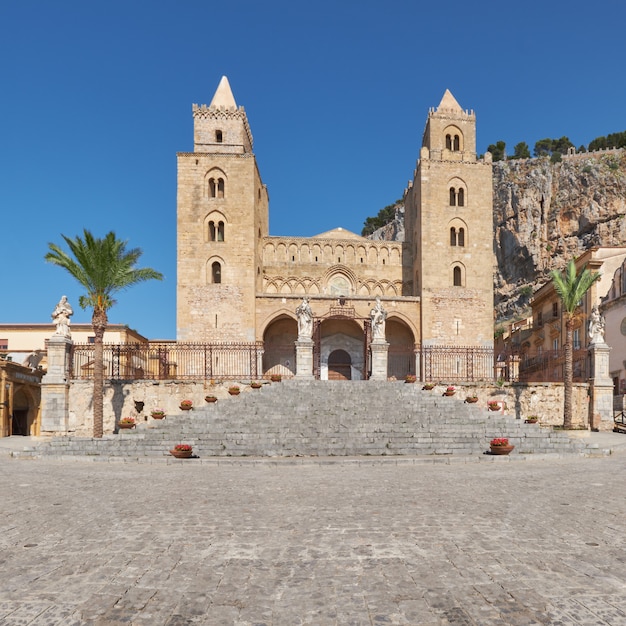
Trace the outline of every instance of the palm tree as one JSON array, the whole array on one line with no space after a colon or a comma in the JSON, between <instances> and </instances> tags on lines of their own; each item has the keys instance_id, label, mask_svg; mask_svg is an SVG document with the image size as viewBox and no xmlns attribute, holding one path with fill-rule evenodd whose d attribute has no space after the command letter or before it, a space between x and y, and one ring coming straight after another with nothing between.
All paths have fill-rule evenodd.
<instances>
[{"instance_id":1,"label":"palm tree","mask_svg":"<svg viewBox=\"0 0 626 626\"><path fill-rule=\"evenodd\" d=\"M93 308L92 325L95 337L94 346L93 436L99 438L103 436L103 391L104 375L103 352L103 336L108 323L107 310L116 303L112 295L137 283L153 279L162 280L162 274L150 268L136 268L135 266L143 251L137 248L126 250L126 242L118 239L112 230L103 239L95 238L88 229L84 229L84 239L77 235L75 240L62 235L70 250L70 255L55 244L49 243L49 251L45 256L45 260L66 269L86 290L86 294L80 296L79 303L82 309Z\"/></svg>"},{"instance_id":2,"label":"palm tree","mask_svg":"<svg viewBox=\"0 0 626 626\"><path fill-rule=\"evenodd\" d=\"M561 300L565 318L566 337L565 342L564 387L564 412L563 427L570 430L572 426L572 400L573 378L573 331L577 320L580 316L578 309L581 301L594 282L600 278L600 273L588 270L586 264L578 274L573 258L562 273L556 270L552 271L550 275L555 289Z\"/></svg>"}]
</instances>

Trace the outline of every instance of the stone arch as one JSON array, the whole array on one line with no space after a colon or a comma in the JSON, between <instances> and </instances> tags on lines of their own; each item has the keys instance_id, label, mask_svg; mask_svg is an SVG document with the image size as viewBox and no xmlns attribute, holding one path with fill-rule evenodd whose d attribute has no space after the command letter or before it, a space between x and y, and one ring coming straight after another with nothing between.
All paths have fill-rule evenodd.
<instances>
[{"instance_id":1,"label":"stone arch","mask_svg":"<svg viewBox=\"0 0 626 626\"><path fill-rule=\"evenodd\" d=\"M264 350L263 357L263 375L279 374L286 376L292 376L296 374L295 345L298 336L297 323L294 312L281 309L273 314L269 320L264 324L263 333Z\"/></svg>"},{"instance_id":2,"label":"stone arch","mask_svg":"<svg viewBox=\"0 0 626 626\"><path fill-rule=\"evenodd\" d=\"M451 284L455 287L464 287L466 284L466 270L463 264L457 261L451 265L451 274L452 280Z\"/></svg>"},{"instance_id":3,"label":"stone arch","mask_svg":"<svg viewBox=\"0 0 626 626\"><path fill-rule=\"evenodd\" d=\"M207 261L206 265L205 284L220 284L225 282L225 265L224 260L221 256L213 255ZM219 281L215 279L219 277ZM216 273L219 272L219 275Z\"/></svg>"},{"instance_id":4,"label":"stone arch","mask_svg":"<svg viewBox=\"0 0 626 626\"><path fill-rule=\"evenodd\" d=\"M328 269L323 278L323 284L325 288L325 292L329 295L341 295L348 296L356 293L356 289L358 282L357 278L354 272L347 267L342 265L335 265Z\"/></svg>"},{"instance_id":5,"label":"stone arch","mask_svg":"<svg viewBox=\"0 0 626 626\"><path fill-rule=\"evenodd\" d=\"M463 133L457 125L451 124L444 129L443 133L445 137L445 148L454 152L464 150L464 140Z\"/></svg>"},{"instance_id":6,"label":"stone arch","mask_svg":"<svg viewBox=\"0 0 626 626\"><path fill-rule=\"evenodd\" d=\"M225 198L225 192L227 177L223 169L216 167L212 167L205 175L205 181L204 185L205 193L205 197L212 199L221 199Z\"/></svg>"},{"instance_id":7,"label":"stone arch","mask_svg":"<svg viewBox=\"0 0 626 626\"><path fill-rule=\"evenodd\" d=\"M468 197L467 186L464 180L459 177L453 177L448 181L449 195L449 206L454 206L463 207L467 206Z\"/></svg>"},{"instance_id":8,"label":"stone arch","mask_svg":"<svg viewBox=\"0 0 626 626\"><path fill-rule=\"evenodd\" d=\"M394 379L403 379L409 374L415 375L416 371L415 350L416 340L416 336L411 324L397 314L390 313L387 319L386 326L386 340L389 344L388 353L388 377Z\"/></svg>"},{"instance_id":9,"label":"stone arch","mask_svg":"<svg viewBox=\"0 0 626 626\"><path fill-rule=\"evenodd\" d=\"M14 390L13 399L13 414L11 428L11 434L16 435L30 436L36 434L37 426L36 422L38 413L37 400L26 386L16 386Z\"/></svg>"},{"instance_id":10,"label":"stone arch","mask_svg":"<svg viewBox=\"0 0 626 626\"><path fill-rule=\"evenodd\" d=\"M225 215L220 211L212 211L205 216L203 229L205 242L221 242L225 241L226 234L225 234L227 222Z\"/></svg>"},{"instance_id":11,"label":"stone arch","mask_svg":"<svg viewBox=\"0 0 626 626\"><path fill-rule=\"evenodd\" d=\"M329 379L329 365L333 368L333 361L330 356L340 350L349 355L350 379L357 380L365 378L367 365L364 359L364 334L363 327L353 319L329 319L322 321L320 329L320 378L325 380Z\"/></svg>"},{"instance_id":12,"label":"stone arch","mask_svg":"<svg viewBox=\"0 0 626 626\"><path fill-rule=\"evenodd\" d=\"M469 245L468 238L468 232L467 223L463 220L459 218L451 219L448 224L450 235L450 246L457 247L466 247Z\"/></svg>"}]
</instances>

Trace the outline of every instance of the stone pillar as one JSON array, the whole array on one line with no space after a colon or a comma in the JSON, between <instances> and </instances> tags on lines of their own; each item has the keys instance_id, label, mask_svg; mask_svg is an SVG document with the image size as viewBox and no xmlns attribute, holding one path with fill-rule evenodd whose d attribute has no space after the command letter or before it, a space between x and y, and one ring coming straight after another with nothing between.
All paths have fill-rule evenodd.
<instances>
[{"instance_id":1,"label":"stone pillar","mask_svg":"<svg viewBox=\"0 0 626 626\"><path fill-rule=\"evenodd\" d=\"M313 340L298 340L295 342L296 350L296 378L303 379L313 379Z\"/></svg>"},{"instance_id":2,"label":"stone pillar","mask_svg":"<svg viewBox=\"0 0 626 626\"><path fill-rule=\"evenodd\" d=\"M609 353L611 349L605 342L593 343L589 346L592 376L589 380L590 403L589 420L591 428L606 431L612 431L614 426L613 411L613 382L609 374Z\"/></svg>"},{"instance_id":3,"label":"stone pillar","mask_svg":"<svg viewBox=\"0 0 626 626\"><path fill-rule=\"evenodd\" d=\"M69 408L69 372L72 341L66 337L55 335L49 338L47 352L48 368L41 384L42 411L41 420L41 434L51 433L64 434L68 432Z\"/></svg>"},{"instance_id":4,"label":"stone pillar","mask_svg":"<svg viewBox=\"0 0 626 626\"><path fill-rule=\"evenodd\" d=\"M370 344L371 358L371 373L370 380L387 380L388 362L388 353L389 343L383 340L375 340Z\"/></svg>"}]
</instances>

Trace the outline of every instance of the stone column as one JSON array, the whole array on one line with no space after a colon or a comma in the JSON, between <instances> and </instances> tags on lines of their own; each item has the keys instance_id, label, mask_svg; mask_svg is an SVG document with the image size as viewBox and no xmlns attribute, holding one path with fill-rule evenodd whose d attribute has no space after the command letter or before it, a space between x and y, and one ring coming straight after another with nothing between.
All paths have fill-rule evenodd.
<instances>
[{"instance_id":1,"label":"stone column","mask_svg":"<svg viewBox=\"0 0 626 626\"><path fill-rule=\"evenodd\" d=\"M313 340L304 340L298 340L295 342L296 350L296 378L303 379L313 379Z\"/></svg>"},{"instance_id":2,"label":"stone column","mask_svg":"<svg viewBox=\"0 0 626 626\"><path fill-rule=\"evenodd\" d=\"M41 421L41 434L51 433L64 434L68 432L69 409L69 378L70 358L72 342L70 338L54 335L49 339L47 351L48 369L42 380L41 387L42 410Z\"/></svg>"},{"instance_id":3,"label":"stone column","mask_svg":"<svg viewBox=\"0 0 626 626\"><path fill-rule=\"evenodd\" d=\"M371 358L371 373L370 380L387 380L388 362L388 353L389 343L383 340L375 340L370 344Z\"/></svg>"},{"instance_id":4,"label":"stone column","mask_svg":"<svg viewBox=\"0 0 626 626\"><path fill-rule=\"evenodd\" d=\"M614 426L613 415L613 382L609 374L609 353L611 349L605 342L592 343L589 348L592 372L592 376L589 380L590 404L589 420L591 428L606 431L612 431Z\"/></svg>"}]
</instances>

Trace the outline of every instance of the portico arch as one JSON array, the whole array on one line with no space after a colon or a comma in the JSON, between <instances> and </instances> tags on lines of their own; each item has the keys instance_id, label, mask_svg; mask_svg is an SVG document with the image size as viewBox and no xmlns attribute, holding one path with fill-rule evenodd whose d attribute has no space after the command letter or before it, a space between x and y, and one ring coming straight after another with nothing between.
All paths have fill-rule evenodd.
<instances>
[{"instance_id":1,"label":"portico arch","mask_svg":"<svg viewBox=\"0 0 626 626\"><path fill-rule=\"evenodd\" d=\"M323 380L336 379L360 380L366 378L367 370L367 363L365 357L365 337L363 328L356 320L347 318L331 318L321 320L318 327L319 337L319 378Z\"/></svg>"},{"instance_id":2,"label":"portico arch","mask_svg":"<svg viewBox=\"0 0 626 626\"><path fill-rule=\"evenodd\" d=\"M388 355L388 378L393 379L403 379L409 374L416 375L415 347L415 337L410 327L401 319L397 317L388 317L386 324L386 340L389 344Z\"/></svg>"},{"instance_id":3,"label":"portico arch","mask_svg":"<svg viewBox=\"0 0 626 626\"><path fill-rule=\"evenodd\" d=\"M296 374L295 342L298 336L297 321L293 318L285 314L280 314L266 326L263 336L264 345L263 364L263 374L279 374L290 377Z\"/></svg>"}]
</instances>

